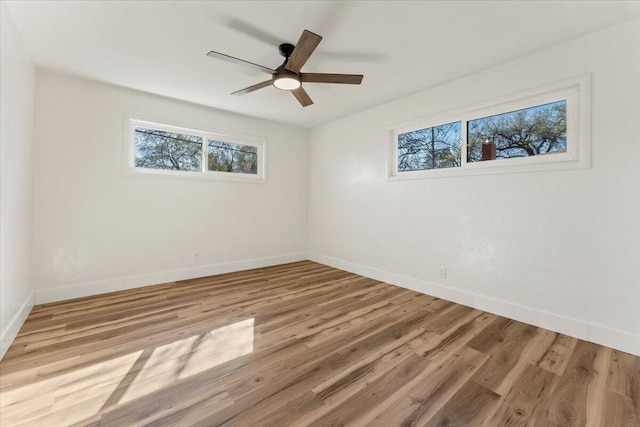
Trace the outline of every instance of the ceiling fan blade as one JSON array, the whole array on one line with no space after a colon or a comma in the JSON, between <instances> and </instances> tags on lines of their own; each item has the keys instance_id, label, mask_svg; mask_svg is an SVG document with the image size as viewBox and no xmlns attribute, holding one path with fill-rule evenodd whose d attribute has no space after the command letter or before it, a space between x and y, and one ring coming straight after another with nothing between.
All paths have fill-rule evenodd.
<instances>
[{"instance_id":1,"label":"ceiling fan blade","mask_svg":"<svg viewBox=\"0 0 640 427\"><path fill-rule=\"evenodd\" d=\"M242 95L247 94L265 87L272 85L272 80L267 80L269 81L262 82L257 84L237 91L232 93L231 95L238 95L238 96Z\"/></svg>"},{"instance_id":2,"label":"ceiling fan blade","mask_svg":"<svg viewBox=\"0 0 640 427\"><path fill-rule=\"evenodd\" d=\"M303 107L305 107L313 104L313 102L307 93L303 88L304 87L299 87L299 88L292 90L291 93L293 94Z\"/></svg>"},{"instance_id":3,"label":"ceiling fan blade","mask_svg":"<svg viewBox=\"0 0 640 427\"><path fill-rule=\"evenodd\" d=\"M307 30L304 30L294 50L285 67L289 71L296 73L299 72L322 39L322 37Z\"/></svg>"},{"instance_id":4,"label":"ceiling fan blade","mask_svg":"<svg viewBox=\"0 0 640 427\"><path fill-rule=\"evenodd\" d=\"M302 82L309 83L325 83L348 84L361 84L364 75L346 74L336 74L314 73L302 73L301 78Z\"/></svg>"},{"instance_id":5,"label":"ceiling fan blade","mask_svg":"<svg viewBox=\"0 0 640 427\"><path fill-rule=\"evenodd\" d=\"M234 57L221 53L212 51L207 54L207 56L218 59L233 63L252 67L252 68L271 74L272 74L276 71L264 66L247 61Z\"/></svg>"}]
</instances>

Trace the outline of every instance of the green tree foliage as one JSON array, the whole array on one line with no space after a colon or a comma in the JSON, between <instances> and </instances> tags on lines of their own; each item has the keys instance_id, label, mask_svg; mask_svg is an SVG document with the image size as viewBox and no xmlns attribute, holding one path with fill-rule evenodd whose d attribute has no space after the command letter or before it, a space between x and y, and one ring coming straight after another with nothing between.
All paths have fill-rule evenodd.
<instances>
[{"instance_id":1,"label":"green tree foliage","mask_svg":"<svg viewBox=\"0 0 640 427\"><path fill-rule=\"evenodd\" d=\"M403 133L398 135L398 171L409 171L455 167L460 166L461 152L461 122L456 122L447 124Z\"/></svg>"},{"instance_id":2,"label":"green tree foliage","mask_svg":"<svg viewBox=\"0 0 640 427\"><path fill-rule=\"evenodd\" d=\"M190 171L201 171L202 147L202 137L171 132L157 130L140 127L136 127L135 132L135 163L136 167L159 169L179 170Z\"/></svg>"},{"instance_id":3,"label":"green tree foliage","mask_svg":"<svg viewBox=\"0 0 640 427\"><path fill-rule=\"evenodd\" d=\"M496 158L526 157L555 152L566 152L566 101L558 102L508 113L475 120L468 121L468 162L481 161L482 155L482 144L487 142L494 143L496 147Z\"/></svg>"},{"instance_id":4,"label":"green tree foliage","mask_svg":"<svg viewBox=\"0 0 640 427\"><path fill-rule=\"evenodd\" d=\"M208 140L208 170L213 171L232 172L236 173L257 174L257 147L214 140Z\"/></svg>"}]
</instances>

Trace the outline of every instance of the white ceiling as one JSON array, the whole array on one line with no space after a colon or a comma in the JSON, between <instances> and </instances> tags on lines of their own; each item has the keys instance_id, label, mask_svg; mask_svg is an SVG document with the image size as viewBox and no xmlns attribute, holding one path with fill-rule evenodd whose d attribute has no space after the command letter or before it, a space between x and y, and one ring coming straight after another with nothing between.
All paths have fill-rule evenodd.
<instances>
[{"instance_id":1,"label":"white ceiling","mask_svg":"<svg viewBox=\"0 0 640 427\"><path fill-rule=\"evenodd\" d=\"M514 1L416 2L386 1L353 2L305 1L209 1L10 1L8 5L34 60L42 66L101 81L281 122L310 127L361 111L527 54L640 16L640 2L589 1L581 2ZM206 57L208 51L215 50L273 68L283 62L277 51L278 43L289 42L295 44L304 28L325 37L302 71L306 72L356 73L365 75L362 86L305 84L305 88L316 104L303 109L291 94L269 87L241 97L228 95L233 91L267 80L270 76L259 71Z\"/></svg>"}]
</instances>

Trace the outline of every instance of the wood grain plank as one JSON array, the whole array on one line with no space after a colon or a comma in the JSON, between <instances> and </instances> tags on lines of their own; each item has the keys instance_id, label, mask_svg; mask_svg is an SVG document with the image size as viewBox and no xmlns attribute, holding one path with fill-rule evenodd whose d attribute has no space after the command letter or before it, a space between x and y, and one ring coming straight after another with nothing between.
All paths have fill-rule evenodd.
<instances>
[{"instance_id":1,"label":"wood grain plank","mask_svg":"<svg viewBox=\"0 0 640 427\"><path fill-rule=\"evenodd\" d=\"M602 427L614 426L625 427L635 427L640 426L640 416L637 410L638 402L611 391L607 390L604 397L604 411L599 425Z\"/></svg>"},{"instance_id":2,"label":"wood grain plank","mask_svg":"<svg viewBox=\"0 0 640 427\"><path fill-rule=\"evenodd\" d=\"M468 381L435 415L424 424L425 427L436 426L445 426L449 427L458 426L478 426L482 425L493 409L501 396L471 381Z\"/></svg>"},{"instance_id":3,"label":"wood grain plank","mask_svg":"<svg viewBox=\"0 0 640 427\"><path fill-rule=\"evenodd\" d=\"M523 323L503 317L498 317L480 333L469 342L468 346L482 352L491 353L509 337L516 331L523 327Z\"/></svg>"},{"instance_id":4,"label":"wood grain plank","mask_svg":"<svg viewBox=\"0 0 640 427\"><path fill-rule=\"evenodd\" d=\"M552 345L549 349L538 362L538 366L549 371L559 375L563 374L569 361L569 359L578 341L576 338L571 337L558 333Z\"/></svg>"},{"instance_id":5,"label":"wood grain plank","mask_svg":"<svg viewBox=\"0 0 640 427\"><path fill-rule=\"evenodd\" d=\"M472 380L478 384L486 388L496 392L506 377L514 368L520 359L521 354L528 342L536 336L536 328L532 326L522 324L503 344L496 349L492 356L486 363L474 376Z\"/></svg>"},{"instance_id":6,"label":"wood grain plank","mask_svg":"<svg viewBox=\"0 0 640 427\"><path fill-rule=\"evenodd\" d=\"M543 401L550 397L559 380L559 376L529 363L501 401L494 414L485 421L484 427L500 426L521 427L531 426L537 417L545 417L545 413L539 409Z\"/></svg>"},{"instance_id":7,"label":"wood grain plank","mask_svg":"<svg viewBox=\"0 0 640 427\"><path fill-rule=\"evenodd\" d=\"M490 356L465 346L456 353L449 359L440 363L433 363L428 371L428 381L421 381L383 411L377 415L375 419L371 421L370 426L385 427L396 425L410 426L417 425L423 425L441 409L469 379Z\"/></svg>"},{"instance_id":8,"label":"wood grain plank","mask_svg":"<svg viewBox=\"0 0 640 427\"><path fill-rule=\"evenodd\" d=\"M382 377L374 381L366 388L352 397L345 400L328 414L309 425L317 427L328 427L344 425L344 420L350 420L350 422L363 424L375 417L376 413L385 409L385 402L393 401L393 396L402 394L426 375L425 369L432 362L424 357L414 354L399 365L392 369Z\"/></svg>"},{"instance_id":9,"label":"wood grain plank","mask_svg":"<svg viewBox=\"0 0 640 427\"><path fill-rule=\"evenodd\" d=\"M604 353L610 350L589 342L579 341L568 363L565 374L561 377L553 396L546 401L546 415L549 420L559 425L566 426L585 426L592 411L602 412L602 407L596 407L588 408L588 404L595 399L589 397L594 393L602 393L605 391L592 388L599 384L598 377L607 377L607 371L597 371L602 368L600 361L604 359Z\"/></svg>"}]
</instances>

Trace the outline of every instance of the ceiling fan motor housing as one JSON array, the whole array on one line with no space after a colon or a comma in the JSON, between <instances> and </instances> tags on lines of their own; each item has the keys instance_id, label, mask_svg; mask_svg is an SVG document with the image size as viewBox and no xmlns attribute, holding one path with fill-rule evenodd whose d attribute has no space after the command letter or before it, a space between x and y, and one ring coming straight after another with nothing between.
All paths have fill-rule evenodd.
<instances>
[{"instance_id":1,"label":"ceiling fan motor housing","mask_svg":"<svg viewBox=\"0 0 640 427\"><path fill-rule=\"evenodd\" d=\"M295 46L289 43L284 43L279 45L279 51L280 55L286 58L289 58L293 52L295 48Z\"/></svg>"}]
</instances>

